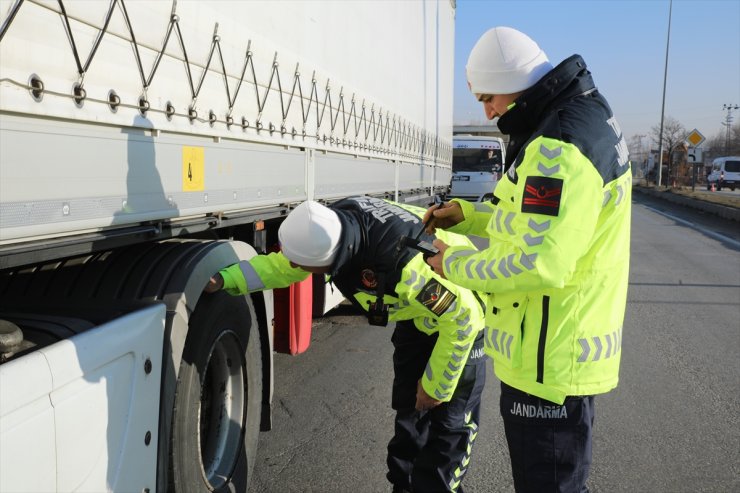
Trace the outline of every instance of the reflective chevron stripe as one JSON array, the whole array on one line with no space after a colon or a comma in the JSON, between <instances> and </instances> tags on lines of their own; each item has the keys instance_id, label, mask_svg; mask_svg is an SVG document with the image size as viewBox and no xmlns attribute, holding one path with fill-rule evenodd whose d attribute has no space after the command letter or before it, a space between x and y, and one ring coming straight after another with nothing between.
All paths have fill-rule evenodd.
<instances>
[{"instance_id":1,"label":"reflective chevron stripe","mask_svg":"<svg viewBox=\"0 0 740 493\"><path fill-rule=\"evenodd\" d=\"M499 329L493 329L491 330L490 341L490 345L494 347L495 351L500 352L500 350L498 344L498 335Z\"/></svg>"},{"instance_id":2,"label":"reflective chevron stripe","mask_svg":"<svg viewBox=\"0 0 740 493\"><path fill-rule=\"evenodd\" d=\"M615 206L619 205L621 202L623 198L624 194L624 190L622 186L621 185L617 185L617 198L615 201Z\"/></svg>"},{"instance_id":3,"label":"reflective chevron stripe","mask_svg":"<svg viewBox=\"0 0 740 493\"><path fill-rule=\"evenodd\" d=\"M468 256L472 254L477 253L477 250L471 250L462 250L454 252L449 255L445 257L445 267L448 272L451 272L451 263L456 259L463 257Z\"/></svg>"},{"instance_id":4,"label":"reflective chevron stripe","mask_svg":"<svg viewBox=\"0 0 740 493\"><path fill-rule=\"evenodd\" d=\"M539 171L545 176L550 176L556 173L560 170L560 166L559 164L552 167L546 167L542 162L538 163L538 171Z\"/></svg>"},{"instance_id":5,"label":"reflective chevron stripe","mask_svg":"<svg viewBox=\"0 0 740 493\"><path fill-rule=\"evenodd\" d=\"M594 362L616 356L621 349L622 338L621 337L622 328L620 326L619 330L605 334L589 338L580 338L578 341L581 347L581 353L576 362L582 363L590 361Z\"/></svg>"},{"instance_id":6,"label":"reflective chevron stripe","mask_svg":"<svg viewBox=\"0 0 740 493\"><path fill-rule=\"evenodd\" d=\"M550 219L538 224L534 219L529 219L528 224L529 228L538 233L541 233L549 229L551 223Z\"/></svg>"},{"instance_id":7,"label":"reflective chevron stripe","mask_svg":"<svg viewBox=\"0 0 740 493\"><path fill-rule=\"evenodd\" d=\"M516 214L513 212L509 212L511 213L508 213L506 218L504 221L504 226L506 227L507 231L510 235L514 235L515 233L511 226L511 223L514 218Z\"/></svg>"},{"instance_id":8,"label":"reflective chevron stripe","mask_svg":"<svg viewBox=\"0 0 740 493\"><path fill-rule=\"evenodd\" d=\"M392 305L391 308L395 310L399 310L407 307L410 306L410 302L403 300L405 301L399 301L399 302Z\"/></svg>"},{"instance_id":9,"label":"reflective chevron stripe","mask_svg":"<svg viewBox=\"0 0 740 493\"><path fill-rule=\"evenodd\" d=\"M541 144L539 150L542 155L549 160L551 160L561 155L562 149L561 147L551 150L548 148L543 144Z\"/></svg>"},{"instance_id":10,"label":"reflective chevron stripe","mask_svg":"<svg viewBox=\"0 0 740 493\"><path fill-rule=\"evenodd\" d=\"M523 271L513 264L515 254L512 254L507 257L507 263L508 269L511 273L515 275L519 274Z\"/></svg>"},{"instance_id":11,"label":"reflective chevron stripe","mask_svg":"<svg viewBox=\"0 0 740 493\"><path fill-rule=\"evenodd\" d=\"M513 342L514 336L505 331L501 331L498 329L490 329L486 326L484 329L484 341L488 347L493 348L497 352L505 356L509 359L511 359L511 346Z\"/></svg>"},{"instance_id":12,"label":"reflective chevron stripe","mask_svg":"<svg viewBox=\"0 0 740 493\"><path fill-rule=\"evenodd\" d=\"M442 400L448 397L449 395L449 393L442 393L438 391L440 390L435 389L434 392L435 396L438 400Z\"/></svg>"},{"instance_id":13,"label":"reflective chevron stripe","mask_svg":"<svg viewBox=\"0 0 740 493\"><path fill-rule=\"evenodd\" d=\"M465 340L472 330L472 325L469 325L466 330L457 330L458 338L458 340Z\"/></svg>"},{"instance_id":14,"label":"reflective chevron stripe","mask_svg":"<svg viewBox=\"0 0 740 493\"><path fill-rule=\"evenodd\" d=\"M467 350L470 346L473 343L469 343L463 346L462 346L455 344L453 346L456 351L463 352Z\"/></svg>"},{"instance_id":15,"label":"reflective chevron stripe","mask_svg":"<svg viewBox=\"0 0 740 493\"><path fill-rule=\"evenodd\" d=\"M606 206L609 202L612 196L611 192L608 190L604 192L604 198L602 204L602 208Z\"/></svg>"},{"instance_id":16,"label":"reflective chevron stripe","mask_svg":"<svg viewBox=\"0 0 740 493\"><path fill-rule=\"evenodd\" d=\"M544 237L542 236L533 237L530 233L526 233L523 237L528 246L535 246L543 243Z\"/></svg>"},{"instance_id":17,"label":"reflective chevron stripe","mask_svg":"<svg viewBox=\"0 0 740 493\"><path fill-rule=\"evenodd\" d=\"M472 451L472 447L478 433L478 425L472 418L472 412L465 413L465 426L468 430L468 437L466 447L466 454L461 459L460 466L453 471L452 476L448 483L450 491L456 491L460 484L467 470L468 464L469 466Z\"/></svg>"},{"instance_id":18,"label":"reflective chevron stripe","mask_svg":"<svg viewBox=\"0 0 740 493\"><path fill-rule=\"evenodd\" d=\"M535 254L527 255L523 253L520 257L519 262L522 266L528 270L532 270L535 267L534 262L537 258L537 254Z\"/></svg>"},{"instance_id":19,"label":"reflective chevron stripe","mask_svg":"<svg viewBox=\"0 0 740 493\"><path fill-rule=\"evenodd\" d=\"M506 216L503 221L503 226L510 235L514 235L515 233L511 226L512 221L517 214L513 212L509 212ZM503 233L504 231L502 228L502 223L501 219L503 214L503 210L499 209L496 215L496 228L499 233Z\"/></svg>"},{"instance_id":20,"label":"reflective chevron stripe","mask_svg":"<svg viewBox=\"0 0 740 493\"><path fill-rule=\"evenodd\" d=\"M507 278L511 277L511 275L506 268L506 258L501 258L498 265L498 269L501 274L506 278Z\"/></svg>"}]
</instances>

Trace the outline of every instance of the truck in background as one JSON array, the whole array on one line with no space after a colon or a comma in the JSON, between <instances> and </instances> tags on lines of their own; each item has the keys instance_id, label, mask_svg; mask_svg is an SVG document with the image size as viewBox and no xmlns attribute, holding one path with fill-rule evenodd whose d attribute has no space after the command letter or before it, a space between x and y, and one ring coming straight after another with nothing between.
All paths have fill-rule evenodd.
<instances>
[{"instance_id":1,"label":"truck in background","mask_svg":"<svg viewBox=\"0 0 740 493\"><path fill-rule=\"evenodd\" d=\"M310 296L275 305L272 291L249 296L201 295L208 278L224 266L268 251L277 244L277 228L290 209L307 198L327 202L358 193L423 205L448 190L451 174L454 2L427 0L416 2L231 2L175 1L171 2L0 0L0 491L132 491L147 492L246 491L260 432L271 427L273 325L287 310L309 310ZM323 278L317 284L314 312L322 312Z\"/></svg>"},{"instance_id":2,"label":"truck in background","mask_svg":"<svg viewBox=\"0 0 740 493\"><path fill-rule=\"evenodd\" d=\"M493 197L493 190L504 172L505 146L502 138L493 136L478 136L461 134L453 136L452 155L452 179L449 197L477 201L488 200Z\"/></svg>"}]
</instances>

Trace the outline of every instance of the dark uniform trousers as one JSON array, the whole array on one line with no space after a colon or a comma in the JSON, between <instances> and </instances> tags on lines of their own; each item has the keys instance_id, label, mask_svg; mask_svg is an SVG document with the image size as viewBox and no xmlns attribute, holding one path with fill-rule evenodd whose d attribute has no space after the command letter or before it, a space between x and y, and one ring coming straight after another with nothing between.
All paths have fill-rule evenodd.
<instances>
[{"instance_id":1,"label":"dark uniform trousers","mask_svg":"<svg viewBox=\"0 0 740 493\"><path fill-rule=\"evenodd\" d=\"M392 407L396 412L394 437L389 441L387 461L388 469L387 478L397 489L402 488L415 493L461 491L459 484L467 469L472 444L477 434L480 414L481 395L485 382L487 357L483 353L483 341L482 332L474 343L451 400L428 411L419 412L415 409L417 382L422 376L437 339L437 334L427 335L419 331L410 320L397 323L392 338L394 346L394 379L392 395Z\"/></svg>"},{"instance_id":2,"label":"dark uniform trousers","mask_svg":"<svg viewBox=\"0 0 740 493\"><path fill-rule=\"evenodd\" d=\"M516 493L548 493L552 492L587 493L586 481L590 469L592 453L592 430L594 419L594 396L567 397L564 403L560 405L528 394L502 383L501 388L500 408L509 450Z\"/></svg>"}]
</instances>

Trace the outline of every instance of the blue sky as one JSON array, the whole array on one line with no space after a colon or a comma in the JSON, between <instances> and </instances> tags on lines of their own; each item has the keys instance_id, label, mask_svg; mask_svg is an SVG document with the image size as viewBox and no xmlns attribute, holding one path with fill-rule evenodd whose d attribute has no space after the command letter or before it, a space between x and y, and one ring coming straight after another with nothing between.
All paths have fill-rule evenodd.
<instances>
[{"instance_id":1,"label":"blue sky","mask_svg":"<svg viewBox=\"0 0 740 493\"><path fill-rule=\"evenodd\" d=\"M485 123L481 105L473 99L466 86L465 67L470 50L483 32L492 27L501 25L515 28L531 36L547 54L554 66L575 52L583 56L599 89L608 99L625 135L648 134L651 127L660 123L669 5L669 0L592 0L570 1L546 0L457 0L456 24L454 124ZM665 115L677 118L689 131L696 128L708 138L725 131L722 123L727 115L722 104L740 105L740 0L673 0L667 82ZM740 110L734 110L734 124L740 123Z\"/></svg>"}]
</instances>

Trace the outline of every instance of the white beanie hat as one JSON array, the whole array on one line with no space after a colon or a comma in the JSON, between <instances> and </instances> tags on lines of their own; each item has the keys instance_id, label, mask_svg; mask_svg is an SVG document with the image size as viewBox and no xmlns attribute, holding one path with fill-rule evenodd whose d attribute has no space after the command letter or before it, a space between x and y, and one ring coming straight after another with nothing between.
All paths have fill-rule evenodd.
<instances>
[{"instance_id":1,"label":"white beanie hat","mask_svg":"<svg viewBox=\"0 0 740 493\"><path fill-rule=\"evenodd\" d=\"M279 227L278 236L283 254L293 263L301 266L316 267L331 266L338 250L341 231L341 224L336 212L317 202L309 200L302 203L291 212Z\"/></svg>"},{"instance_id":2,"label":"white beanie hat","mask_svg":"<svg viewBox=\"0 0 740 493\"><path fill-rule=\"evenodd\" d=\"M471 51L466 67L467 79L474 94L483 94L494 95L511 94L523 91L531 87L553 68L546 55L535 42L526 35L514 29L507 27L495 27L483 34Z\"/></svg>"}]
</instances>

